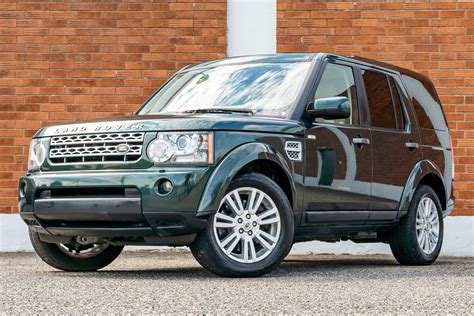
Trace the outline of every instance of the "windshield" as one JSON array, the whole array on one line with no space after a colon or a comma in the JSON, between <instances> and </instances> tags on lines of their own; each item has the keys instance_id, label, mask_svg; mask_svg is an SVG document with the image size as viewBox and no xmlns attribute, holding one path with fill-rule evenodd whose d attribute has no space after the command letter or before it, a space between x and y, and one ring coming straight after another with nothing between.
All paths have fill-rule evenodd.
<instances>
[{"instance_id":1,"label":"windshield","mask_svg":"<svg viewBox=\"0 0 474 316\"><path fill-rule=\"evenodd\" d=\"M290 107L295 100L310 67L310 62L291 62L289 63L259 63L218 66L213 68L190 69L177 74L151 98L138 114L179 113L203 110L214 111L211 109L228 110L250 111L255 115L285 117Z\"/></svg>"}]
</instances>

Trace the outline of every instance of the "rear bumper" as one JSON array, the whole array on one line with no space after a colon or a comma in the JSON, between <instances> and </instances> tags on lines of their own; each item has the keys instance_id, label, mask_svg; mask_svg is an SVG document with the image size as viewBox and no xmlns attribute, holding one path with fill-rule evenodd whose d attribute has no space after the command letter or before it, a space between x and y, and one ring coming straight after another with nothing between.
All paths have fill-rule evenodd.
<instances>
[{"instance_id":1,"label":"rear bumper","mask_svg":"<svg viewBox=\"0 0 474 316\"><path fill-rule=\"evenodd\" d=\"M45 234L61 236L86 236L120 238L131 238L153 236L165 237L195 234L203 229L208 221L204 219L196 217L196 210L208 178L208 168L196 168L171 172L167 171L153 172L137 170L110 172L64 173L31 175L21 178L19 184L19 204L20 216L32 229ZM153 187L158 180L165 177L173 182L174 188L170 194L163 196L156 193Z\"/></svg>"}]
</instances>

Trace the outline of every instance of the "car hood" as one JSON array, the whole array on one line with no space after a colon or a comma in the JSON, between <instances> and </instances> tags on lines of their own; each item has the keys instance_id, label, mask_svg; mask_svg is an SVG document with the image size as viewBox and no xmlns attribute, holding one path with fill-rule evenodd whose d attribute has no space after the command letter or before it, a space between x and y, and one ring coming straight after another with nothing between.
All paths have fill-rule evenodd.
<instances>
[{"instance_id":1,"label":"car hood","mask_svg":"<svg viewBox=\"0 0 474 316\"><path fill-rule=\"evenodd\" d=\"M303 134L303 126L301 122L284 119L234 114L209 114L204 114L157 115L138 115L122 117L118 117L60 125L42 128L36 133L35 137L45 137L59 135L66 135L92 133L142 131L197 131L212 130L245 131L292 134Z\"/></svg>"}]
</instances>

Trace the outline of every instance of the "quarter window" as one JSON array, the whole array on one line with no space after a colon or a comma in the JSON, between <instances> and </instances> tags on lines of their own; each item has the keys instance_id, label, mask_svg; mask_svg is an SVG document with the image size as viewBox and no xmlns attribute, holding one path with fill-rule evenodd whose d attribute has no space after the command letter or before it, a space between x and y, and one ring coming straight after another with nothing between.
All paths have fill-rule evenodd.
<instances>
[{"instance_id":1,"label":"quarter window","mask_svg":"<svg viewBox=\"0 0 474 316\"><path fill-rule=\"evenodd\" d=\"M371 125L374 127L386 128L391 129L396 129L396 123L394 109L392 102L391 93L387 77L385 74L368 70L362 70L362 74L367 96L368 105L371 119Z\"/></svg>"},{"instance_id":2,"label":"quarter window","mask_svg":"<svg viewBox=\"0 0 474 316\"><path fill-rule=\"evenodd\" d=\"M358 124L358 113L356 89L352 67L329 63L325 68L323 75L320 81L315 94L315 100L320 99L334 97L347 97L350 103L351 109L351 114L349 118L332 120L317 119L318 122L324 122L342 124Z\"/></svg>"},{"instance_id":3,"label":"quarter window","mask_svg":"<svg viewBox=\"0 0 474 316\"><path fill-rule=\"evenodd\" d=\"M433 86L428 80L421 77L417 79L407 75L401 75L415 110L417 118L421 128L432 129L444 131L447 130L447 125L441 106L439 99Z\"/></svg>"}]
</instances>

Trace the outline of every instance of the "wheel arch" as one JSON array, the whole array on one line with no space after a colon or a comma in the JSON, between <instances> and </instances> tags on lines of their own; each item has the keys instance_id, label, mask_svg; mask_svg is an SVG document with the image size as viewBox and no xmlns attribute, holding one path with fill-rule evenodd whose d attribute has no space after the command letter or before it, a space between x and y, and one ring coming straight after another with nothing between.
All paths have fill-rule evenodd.
<instances>
[{"instance_id":1,"label":"wheel arch","mask_svg":"<svg viewBox=\"0 0 474 316\"><path fill-rule=\"evenodd\" d=\"M280 187L285 193L291 205L293 206L293 194L290 181L288 176L283 168L277 163L273 160L265 159L258 159L250 162L239 170L239 172L235 175L234 179L239 177L242 175L254 172L260 173L270 178L277 183Z\"/></svg>"},{"instance_id":2,"label":"wheel arch","mask_svg":"<svg viewBox=\"0 0 474 316\"><path fill-rule=\"evenodd\" d=\"M427 160L421 160L413 168L409 176L401 197L399 208L399 217L406 215L408 211L410 203L413 197L415 190L422 184L429 186L434 190L438 197L443 211L447 206L447 198L445 186L442 175L438 168L431 162Z\"/></svg>"},{"instance_id":3,"label":"wheel arch","mask_svg":"<svg viewBox=\"0 0 474 316\"><path fill-rule=\"evenodd\" d=\"M434 190L438 197L443 210L446 208L446 194L443 181L442 182L441 178L433 173L428 173L422 178L418 184L418 186L422 184L426 185L430 187Z\"/></svg>"},{"instance_id":4,"label":"wheel arch","mask_svg":"<svg viewBox=\"0 0 474 316\"><path fill-rule=\"evenodd\" d=\"M207 184L203 194L196 215L201 216L211 214L217 211L221 200L224 196L232 180L241 175L251 172L259 172L275 180L285 193L289 199L290 203L293 207L296 200L296 190L290 169L284 157L276 150L266 144L260 143L248 143L238 147L229 153L219 164L213 172Z\"/></svg>"}]
</instances>

